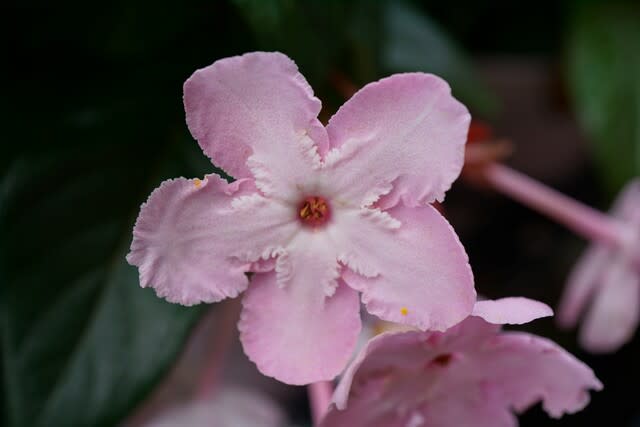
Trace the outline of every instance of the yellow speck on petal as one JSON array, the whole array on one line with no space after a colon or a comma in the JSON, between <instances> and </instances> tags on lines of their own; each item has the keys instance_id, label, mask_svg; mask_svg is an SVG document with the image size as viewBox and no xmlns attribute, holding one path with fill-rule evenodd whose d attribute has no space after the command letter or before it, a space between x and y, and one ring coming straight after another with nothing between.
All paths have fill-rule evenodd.
<instances>
[{"instance_id":1,"label":"yellow speck on petal","mask_svg":"<svg viewBox=\"0 0 640 427\"><path fill-rule=\"evenodd\" d=\"M403 307L400 309L400 313L404 316L408 315L408 309L405 307Z\"/></svg>"},{"instance_id":2,"label":"yellow speck on petal","mask_svg":"<svg viewBox=\"0 0 640 427\"><path fill-rule=\"evenodd\" d=\"M194 178L193 181L194 184L196 188L200 188L202 184L202 180L198 178Z\"/></svg>"}]
</instances>

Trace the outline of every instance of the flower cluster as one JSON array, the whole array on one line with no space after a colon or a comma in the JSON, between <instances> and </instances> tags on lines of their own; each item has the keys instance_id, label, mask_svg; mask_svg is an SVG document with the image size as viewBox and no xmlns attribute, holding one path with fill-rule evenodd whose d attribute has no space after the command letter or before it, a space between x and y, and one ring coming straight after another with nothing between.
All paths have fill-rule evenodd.
<instances>
[{"instance_id":1,"label":"flower cluster","mask_svg":"<svg viewBox=\"0 0 640 427\"><path fill-rule=\"evenodd\" d=\"M188 305L215 302L244 293L239 328L244 351L264 374L293 385L333 379L344 370L355 349L361 327L360 300L372 315L416 330L374 339L346 372L336 394L337 409L324 420L327 426L342 416L359 417L361 425L385 425L388 416L401 417L406 426L425 418L429 425L470 425L462 422L480 414L498 417L490 425L507 425L512 416L506 408L523 409L541 397L552 416L579 409L588 399L585 389L601 387L589 369L546 340L522 334L501 334L490 323L522 323L549 313L548 307L527 300L477 301L468 257L450 224L430 203L441 201L462 168L470 114L452 95L448 84L434 75L419 73L398 74L365 86L338 110L325 127L317 118L322 106L292 60L280 53L252 53L220 60L194 73L184 84L184 102L188 127L207 157L236 180L230 183L213 174L200 179L179 178L163 182L142 206L127 260L139 268L140 284L172 302ZM382 395L389 399L374 412L367 409ZM470 402L475 406L466 415L458 408Z\"/></svg>"},{"instance_id":2,"label":"flower cluster","mask_svg":"<svg viewBox=\"0 0 640 427\"><path fill-rule=\"evenodd\" d=\"M616 246L599 243L594 243L581 258L569 277L566 289L560 304L558 320L561 326L569 328L575 326L581 314L586 311L585 322L581 330L580 339L584 347L594 352L614 351L631 339L638 326L640 318L640 178L628 183L616 201L611 211L611 216L624 231L620 234L625 241Z\"/></svg>"}]
</instances>

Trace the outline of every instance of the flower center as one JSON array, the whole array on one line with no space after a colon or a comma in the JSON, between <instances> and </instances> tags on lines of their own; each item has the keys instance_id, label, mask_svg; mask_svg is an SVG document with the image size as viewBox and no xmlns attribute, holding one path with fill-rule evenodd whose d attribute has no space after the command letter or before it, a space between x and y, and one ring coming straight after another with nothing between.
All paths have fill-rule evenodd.
<instances>
[{"instance_id":1,"label":"flower center","mask_svg":"<svg viewBox=\"0 0 640 427\"><path fill-rule=\"evenodd\" d=\"M446 353L447 354L442 354L433 359L432 363L441 366L445 366L449 364L451 362L452 358L452 354Z\"/></svg>"},{"instance_id":2,"label":"flower center","mask_svg":"<svg viewBox=\"0 0 640 427\"><path fill-rule=\"evenodd\" d=\"M331 212L329 204L323 197L317 196L310 196L303 199L298 208L298 215L301 221L305 225L315 227L325 224L330 217Z\"/></svg>"}]
</instances>

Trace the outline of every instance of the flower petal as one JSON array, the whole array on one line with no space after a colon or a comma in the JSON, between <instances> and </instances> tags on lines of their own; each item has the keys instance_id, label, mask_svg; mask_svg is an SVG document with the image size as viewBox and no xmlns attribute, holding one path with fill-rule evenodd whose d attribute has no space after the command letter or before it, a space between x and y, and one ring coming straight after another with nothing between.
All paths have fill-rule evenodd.
<instances>
[{"instance_id":1,"label":"flower petal","mask_svg":"<svg viewBox=\"0 0 640 427\"><path fill-rule=\"evenodd\" d=\"M625 221L630 222L637 231L640 226L640 178L635 178L625 185L617 198L611 211L612 215Z\"/></svg>"},{"instance_id":2,"label":"flower petal","mask_svg":"<svg viewBox=\"0 0 640 427\"><path fill-rule=\"evenodd\" d=\"M385 419L389 425L406 425L407 414L427 425L436 427L455 426L482 426L511 427L518 424L511 411L521 412L541 400L545 410L553 417L582 409L589 401L588 390L600 390L603 386L594 375L591 369L549 340L525 333L501 333L499 327L488 323L478 317L471 317L443 333L437 332L428 333L416 331L384 334L372 340L346 372L336 390L334 400L338 409L347 407L345 412L332 410L329 416L336 426L348 425L343 420L353 421L353 426L372 425L379 419ZM421 364L412 360L421 353L423 358ZM407 353L413 355L408 363L403 363ZM484 425L477 421L488 417L489 421ZM357 421L366 418L367 424Z\"/></svg>"},{"instance_id":3,"label":"flower petal","mask_svg":"<svg viewBox=\"0 0 640 427\"><path fill-rule=\"evenodd\" d=\"M486 321L493 324L523 324L542 317L548 317L553 315L553 310L547 305L542 302L522 297L509 297L496 300L485 300L476 302L471 316L481 317Z\"/></svg>"},{"instance_id":4,"label":"flower petal","mask_svg":"<svg viewBox=\"0 0 640 427\"><path fill-rule=\"evenodd\" d=\"M482 348L478 349L474 358L475 367L469 367L470 371L479 372L490 381L499 385L503 402L518 412L522 412L541 400L543 408L550 416L557 418L566 413L574 413L584 408L589 402L589 389L598 390L602 389L602 385L591 369L552 341L526 333L508 332L498 336ZM461 376L469 373L459 372Z\"/></svg>"},{"instance_id":5,"label":"flower petal","mask_svg":"<svg viewBox=\"0 0 640 427\"><path fill-rule=\"evenodd\" d=\"M460 173L464 160L464 150L470 119L467 109L451 95L449 87L445 81L433 75L421 73L395 75L367 85L346 102L330 120L327 129L332 150L326 156L327 165L332 165L331 177L338 183L335 194L357 206L367 206L393 188L395 196L409 206L414 206L435 200L442 200L445 193Z\"/></svg>"},{"instance_id":6,"label":"flower petal","mask_svg":"<svg viewBox=\"0 0 640 427\"><path fill-rule=\"evenodd\" d=\"M518 427L517 417L499 401L496 391L491 386L465 387L460 387L456 384L447 384L451 386L449 394L443 389L426 407L423 412L424 426L433 427ZM414 381L416 386L421 386Z\"/></svg>"},{"instance_id":7,"label":"flower petal","mask_svg":"<svg viewBox=\"0 0 640 427\"><path fill-rule=\"evenodd\" d=\"M609 267L617 263L616 258L625 257L625 252L630 250L633 258L633 246L637 241L640 234L640 178L636 178L627 184L618 196L610 211L611 216L624 222L632 233L628 233L630 247L617 250L602 244L595 243L590 246L571 272L559 307L557 320L560 326L567 328L574 327L591 298L599 292L598 288L606 286L606 280L604 276L608 274Z\"/></svg>"},{"instance_id":8,"label":"flower petal","mask_svg":"<svg viewBox=\"0 0 640 427\"><path fill-rule=\"evenodd\" d=\"M472 274L465 251L446 219L431 206L411 208L399 204L388 213L402 224L395 229L381 212L364 211L348 211L341 215L336 215L336 230L329 230L338 249L342 251L339 258L350 269L343 272L343 277L350 286L363 293L362 298L369 312L385 320L414 326L424 330L445 330L467 317L472 311L476 296Z\"/></svg>"},{"instance_id":9,"label":"flower petal","mask_svg":"<svg viewBox=\"0 0 640 427\"><path fill-rule=\"evenodd\" d=\"M333 401L338 409L346 409L350 391L354 382L358 382L358 379L376 376L383 376L393 368L412 369L423 365L425 359L429 357L429 347L421 344L429 340L429 334L415 331L405 333L389 332L378 335L370 340L361 350L342 375L339 383L334 391Z\"/></svg>"},{"instance_id":10,"label":"flower petal","mask_svg":"<svg viewBox=\"0 0 640 427\"><path fill-rule=\"evenodd\" d=\"M321 427L367 427L371 426L388 427L517 427L517 419L510 410L500 399L499 389L488 384L477 384L452 381L442 381L438 378L446 375L447 367L425 361L420 372L397 372L381 378L368 378L365 383L358 388L345 410L331 409ZM455 365L450 368L455 369Z\"/></svg>"},{"instance_id":11,"label":"flower petal","mask_svg":"<svg viewBox=\"0 0 640 427\"><path fill-rule=\"evenodd\" d=\"M592 244L581 257L571 272L569 277L559 305L557 321L560 326L564 328L571 328L575 326L589 301L596 291L598 287L602 285L602 277L607 267L612 262L611 249L603 244Z\"/></svg>"},{"instance_id":12,"label":"flower petal","mask_svg":"<svg viewBox=\"0 0 640 427\"><path fill-rule=\"evenodd\" d=\"M322 285L314 280L313 271L303 277L292 280L283 287L276 286L276 273L256 274L243 299L243 310L239 324L240 336L245 352L263 374L289 384L301 385L323 380L331 380L343 370L353 352L361 328L358 295L343 283L339 284L333 296L327 298Z\"/></svg>"},{"instance_id":13,"label":"flower petal","mask_svg":"<svg viewBox=\"0 0 640 427\"><path fill-rule=\"evenodd\" d=\"M586 349L593 352L613 352L632 338L640 319L640 275L622 259L617 259L606 273L602 280L603 284L595 297L591 307L587 313L584 324L580 331L580 343Z\"/></svg>"},{"instance_id":14,"label":"flower petal","mask_svg":"<svg viewBox=\"0 0 640 427\"><path fill-rule=\"evenodd\" d=\"M317 118L321 104L292 60L280 53L256 52L219 60L207 67L196 71L184 84L184 102L187 122L191 133L214 163L236 178L256 176L258 186L266 193L275 193L279 190L271 187L282 184L283 178L294 184L302 179L312 165L319 162L319 154L326 152L327 140L326 131Z\"/></svg>"},{"instance_id":15,"label":"flower petal","mask_svg":"<svg viewBox=\"0 0 640 427\"><path fill-rule=\"evenodd\" d=\"M228 297L235 297L248 286L245 274L249 267L249 255L268 256L278 248L278 243L286 240L296 227L295 221L288 217L290 211L278 204L250 195L255 189L249 181L243 180L230 184L215 175L210 175L203 180L189 180L181 178L166 181L151 194L147 202L142 205L133 233L134 237L127 259L129 263L138 267L141 287L152 286L158 295L172 302L189 305L205 302L215 302ZM255 204L240 203L240 207L232 208L234 197L242 201L247 198ZM241 259L230 257L235 254L242 255Z\"/></svg>"}]
</instances>

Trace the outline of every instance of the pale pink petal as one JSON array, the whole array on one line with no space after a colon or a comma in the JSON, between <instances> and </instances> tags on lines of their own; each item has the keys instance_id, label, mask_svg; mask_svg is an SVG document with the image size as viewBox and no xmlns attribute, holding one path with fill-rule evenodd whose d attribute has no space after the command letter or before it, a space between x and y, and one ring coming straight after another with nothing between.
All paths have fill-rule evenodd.
<instances>
[{"instance_id":1,"label":"pale pink petal","mask_svg":"<svg viewBox=\"0 0 640 427\"><path fill-rule=\"evenodd\" d=\"M478 317L468 317L464 321L449 329L445 333L412 331L408 332L388 332L379 335L370 340L344 372L334 394L333 400L338 409L344 409L347 405L350 391L354 383L360 385L374 378L383 378L387 374L396 370L416 371L424 367L426 362L443 353L456 352L481 346L483 342L495 336L500 330L500 326L490 324Z\"/></svg>"},{"instance_id":2,"label":"pale pink petal","mask_svg":"<svg viewBox=\"0 0 640 427\"><path fill-rule=\"evenodd\" d=\"M595 296L593 303L587 314L580 332L580 342L585 349L594 352L610 352L616 350L632 338L638 325L640 313L640 273L636 271L622 259L617 259L602 278L603 284L599 291Z\"/></svg>"},{"instance_id":3,"label":"pale pink petal","mask_svg":"<svg viewBox=\"0 0 640 427\"><path fill-rule=\"evenodd\" d=\"M372 377L378 376L382 377L395 369L416 369L424 364L425 360L429 358L429 351L435 356L437 349L420 344L428 341L429 333L409 332L405 333L387 332L372 338L358 354L342 375L341 379L334 392L333 401L338 409L345 409L348 405L349 393L354 383L362 379L369 381Z\"/></svg>"},{"instance_id":4,"label":"pale pink petal","mask_svg":"<svg viewBox=\"0 0 640 427\"><path fill-rule=\"evenodd\" d=\"M327 129L332 150L326 156L327 164L332 166L331 175L336 184L336 194L355 206L369 205L381 195L393 190L396 199L401 198L408 206L414 206L435 200L442 200L445 193L460 173L464 160L464 150L470 119L467 109L452 96L449 87L445 81L433 75L421 73L395 75L367 85L346 102L330 120Z\"/></svg>"},{"instance_id":5,"label":"pale pink petal","mask_svg":"<svg viewBox=\"0 0 640 427\"><path fill-rule=\"evenodd\" d=\"M254 189L249 181L238 181L230 185L215 175L209 175L203 180L190 180L182 178L166 181L152 193L142 208L133 231L134 238L127 259L129 263L138 267L141 287L153 287L158 295L169 301L189 305L205 302L215 302L228 297L235 297L247 287L247 279L244 273L249 269L249 262L263 255L267 257L273 252L277 252L279 243L286 240L297 226L287 210L280 205L251 194ZM237 209L231 206L239 200Z\"/></svg>"},{"instance_id":6,"label":"pale pink petal","mask_svg":"<svg viewBox=\"0 0 640 427\"><path fill-rule=\"evenodd\" d=\"M584 311L591 298L598 294L597 288L607 286L605 276L611 276L608 272L612 265L616 264L615 258L624 257L625 250L618 250L595 242L588 249L575 266L570 275L559 307L557 320L560 326L567 328L575 326L580 316ZM621 191L610 211L611 216L624 222L631 232L628 237L632 246L640 237L640 179L634 179ZM612 337L612 343L621 340L623 337Z\"/></svg>"},{"instance_id":7,"label":"pale pink petal","mask_svg":"<svg viewBox=\"0 0 640 427\"><path fill-rule=\"evenodd\" d=\"M595 244L587 249L573 269L568 279L558 310L557 320L559 325L564 328L571 328L575 326L590 300L596 291L598 287L602 285L602 277L607 267L612 260L610 248L604 245L599 244Z\"/></svg>"},{"instance_id":8,"label":"pale pink petal","mask_svg":"<svg viewBox=\"0 0 640 427\"><path fill-rule=\"evenodd\" d=\"M553 315L553 310L547 305L542 302L522 297L509 297L496 300L485 300L476 302L471 315L479 317L490 323L497 324L523 324L542 317L548 317Z\"/></svg>"},{"instance_id":9,"label":"pale pink petal","mask_svg":"<svg viewBox=\"0 0 640 427\"><path fill-rule=\"evenodd\" d=\"M496 388L488 384L480 384L474 387L466 387L459 384L449 383L450 388L448 393L445 388L426 405L423 411L424 427L518 427L518 419L504 403L500 401ZM455 370L455 365L450 368Z\"/></svg>"},{"instance_id":10,"label":"pale pink petal","mask_svg":"<svg viewBox=\"0 0 640 427\"><path fill-rule=\"evenodd\" d=\"M236 178L255 176L259 187L267 194L281 194L284 189L295 188L295 183L306 184L305 175L313 165L319 162L319 154L325 153L327 146L326 131L317 118L321 104L292 60L280 53L256 52L219 60L207 67L196 71L184 84L184 100L187 123L192 134L198 141L203 150L214 163Z\"/></svg>"},{"instance_id":11,"label":"pale pink petal","mask_svg":"<svg viewBox=\"0 0 640 427\"><path fill-rule=\"evenodd\" d=\"M633 224L636 230L640 225L640 178L635 178L624 187L617 198L611 211L611 214L616 217Z\"/></svg>"},{"instance_id":12,"label":"pale pink petal","mask_svg":"<svg viewBox=\"0 0 640 427\"><path fill-rule=\"evenodd\" d=\"M461 322L448 330L444 333L434 333L428 338L431 344L438 347L442 351L443 349L449 352L458 351L466 351L469 349L480 347L482 343L490 339L500 332L502 328L501 325L490 323L480 317L474 316L469 316Z\"/></svg>"},{"instance_id":13,"label":"pale pink petal","mask_svg":"<svg viewBox=\"0 0 640 427\"><path fill-rule=\"evenodd\" d=\"M346 412L357 410L357 406L363 399L368 401L370 420L375 416L393 421L392 425L404 427L408 425L423 427L517 427L517 419L508 406L501 399L502 397L498 386L488 383L471 383L455 373L456 369L465 368L463 359L454 357L445 366L436 362L424 363L421 372L398 372L399 377L387 378L387 384L393 380L393 386L384 390L384 381L379 381L382 389L377 397L369 385L359 391L360 396L366 393L374 395L360 397L346 408ZM353 427L369 425L366 423L356 422ZM359 410L361 418L365 411ZM384 406L376 402L385 401Z\"/></svg>"},{"instance_id":14,"label":"pale pink petal","mask_svg":"<svg viewBox=\"0 0 640 427\"><path fill-rule=\"evenodd\" d=\"M497 336L475 352L474 359L475 367L470 367L470 371L479 372L487 380L499 386L503 401L513 407L518 413L541 401L544 410L551 416L557 418L566 413L574 413L584 408L590 400L588 390L601 390L602 385L589 367L549 340L526 333L508 332Z\"/></svg>"},{"instance_id":15,"label":"pale pink petal","mask_svg":"<svg viewBox=\"0 0 640 427\"><path fill-rule=\"evenodd\" d=\"M358 294L341 282L331 297L326 297L326 290L321 280L315 275L316 270L300 264L295 269L284 287L278 287L275 272L256 274L243 299L243 309L239 325L241 342L247 355L264 375L271 376L282 382L301 385L323 380L331 380L342 371L354 350L361 327Z\"/></svg>"},{"instance_id":16,"label":"pale pink petal","mask_svg":"<svg viewBox=\"0 0 640 427\"><path fill-rule=\"evenodd\" d=\"M334 397L337 408L347 408L343 412L333 408L322 427L376 425L377 419L384 419L390 425L406 426L409 421L429 427L468 426L514 427L518 422L510 411L521 412L539 401L551 416L556 417L582 409L589 401L588 390L599 390L603 387L589 368L551 341L525 333L500 333L498 326L490 324L478 317L471 317L443 333L436 332L428 333L416 331L382 335L371 342L347 370L336 390ZM414 360L419 353L423 353L421 364ZM409 363L404 363L406 353L412 354Z\"/></svg>"},{"instance_id":17,"label":"pale pink petal","mask_svg":"<svg viewBox=\"0 0 640 427\"><path fill-rule=\"evenodd\" d=\"M571 413L581 410L589 401L588 389L599 390L603 387L589 367L551 341L531 334L516 332L508 332L500 333L495 325L490 325L479 317L470 317L460 324L443 334L445 338L437 345L442 352L461 355L460 362L447 372L447 378L441 381L464 384L468 387L470 382L484 386L492 384L492 394L499 390L501 403L520 412L541 400L544 408L552 417L558 417L566 412ZM495 327L492 334L487 327Z\"/></svg>"},{"instance_id":18,"label":"pale pink petal","mask_svg":"<svg viewBox=\"0 0 640 427\"><path fill-rule=\"evenodd\" d=\"M297 229L295 234L287 243L286 248L280 253L275 266L278 285L282 287L287 286L318 287L327 296L331 296L337 286L340 275L340 268L333 248L327 234L318 230L301 227Z\"/></svg>"},{"instance_id":19,"label":"pale pink petal","mask_svg":"<svg viewBox=\"0 0 640 427\"><path fill-rule=\"evenodd\" d=\"M472 275L467 256L455 233L444 217L431 206L411 208L399 204L386 214L378 211L349 211L337 217L335 230L328 230L340 254L339 258L348 268L342 276L351 287L362 292L362 300L366 305L369 312L383 319L417 327L424 330L444 330L461 321L471 313L476 297Z\"/></svg>"}]
</instances>

